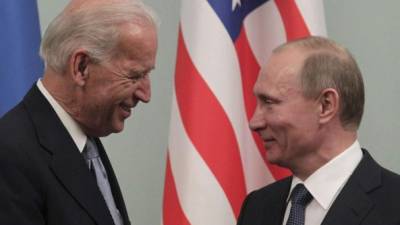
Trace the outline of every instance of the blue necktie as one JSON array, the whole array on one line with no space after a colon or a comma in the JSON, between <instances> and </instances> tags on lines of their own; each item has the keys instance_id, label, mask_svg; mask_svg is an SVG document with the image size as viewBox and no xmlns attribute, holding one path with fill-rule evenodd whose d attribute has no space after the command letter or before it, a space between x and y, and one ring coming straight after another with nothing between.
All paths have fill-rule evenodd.
<instances>
[{"instance_id":1,"label":"blue necktie","mask_svg":"<svg viewBox=\"0 0 400 225\"><path fill-rule=\"evenodd\" d=\"M291 203L291 207L289 216L286 225L304 225L305 221L305 209L308 204L313 198L312 196L308 191L303 184L297 184L293 190L290 199Z\"/></svg>"},{"instance_id":2,"label":"blue necktie","mask_svg":"<svg viewBox=\"0 0 400 225\"><path fill-rule=\"evenodd\" d=\"M95 178L96 178L97 184L103 196L112 217L115 225L123 225L122 218L116 206L108 179L106 171L99 155L97 147L94 141L88 138L84 151L82 153L85 159L90 171L94 174Z\"/></svg>"}]
</instances>

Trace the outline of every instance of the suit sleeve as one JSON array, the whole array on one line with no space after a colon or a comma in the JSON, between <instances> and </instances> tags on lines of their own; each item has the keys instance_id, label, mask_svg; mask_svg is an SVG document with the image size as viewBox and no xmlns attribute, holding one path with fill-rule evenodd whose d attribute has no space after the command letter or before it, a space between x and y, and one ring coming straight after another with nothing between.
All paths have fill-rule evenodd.
<instances>
[{"instance_id":1,"label":"suit sleeve","mask_svg":"<svg viewBox=\"0 0 400 225\"><path fill-rule=\"evenodd\" d=\"M39 185L34 174L35 173L30 166L30 163L27 156L22 154L18 154L15 149L8 148L2 143L0 143L0 224L9 225L44 225L45 223L42 212L44 211L43 206L43 198L38 187Z\"/></svg>"}]
</instances>

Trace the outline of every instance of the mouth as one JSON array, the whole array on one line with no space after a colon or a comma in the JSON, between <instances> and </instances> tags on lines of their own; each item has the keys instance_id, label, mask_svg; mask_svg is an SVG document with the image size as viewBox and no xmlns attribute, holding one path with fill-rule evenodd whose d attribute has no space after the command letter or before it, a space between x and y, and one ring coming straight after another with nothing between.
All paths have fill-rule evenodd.
<instances>
[{"instance_id":1,"label":"mouth","mask_svg":"<svg viewBox=\"0 0 400 225\"><path fill-rule=\"evenodd\" d=\"M123 115L125 118L129 117L131 113L133 106L134 108L136 104L131 104L123 102L122 101L119 105L120 108L122 109Z\"/></svg>"},{"instance_id":2,"label":"mouth","mask_svg":"<svg viewBox=\"0 0 400 225\"><path fill-rule=\"evenodd\" d=\"M267 138L263 138L264 146L266 147L271 145L277 140L275 138L269 137Z\"/></svg>"},{"instance_id":3,"label":"mouth","mask_svg":"<svg viewBox=\"0 0 400 225\"><path fill-rule=\"evenodd\" d=\"M120 106L123 110L127 112L131 112L131 108L133 107L126 104L122 103L121 102Z\"/></svg>"}]
</instances>

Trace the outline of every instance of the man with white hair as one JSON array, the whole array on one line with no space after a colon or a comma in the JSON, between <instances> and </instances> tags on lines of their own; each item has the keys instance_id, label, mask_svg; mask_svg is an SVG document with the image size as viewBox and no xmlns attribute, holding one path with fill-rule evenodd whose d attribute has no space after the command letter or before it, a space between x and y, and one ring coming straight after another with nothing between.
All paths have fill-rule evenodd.
<instances>
[{"instance_id":1,"label":"man with white hair","mask_svg":"<svg viewBox=\"0 0 400 225\"><path fill-rule=\"evenodd\" d=\"M44 35L40 52L46 66L44 75L31 89L20 103L0 120L0 224L15 225L95 225L126 225L130 224L124 201L115 175L99 138L122 131L124 127L124 121L131 115L131 111L140 101L145 103L150 100L150 86L149 73L154 68L157 45L157 31L155 18L151 10L138 0L74 0L50 24Z\"/></svg>"}]
</instances>

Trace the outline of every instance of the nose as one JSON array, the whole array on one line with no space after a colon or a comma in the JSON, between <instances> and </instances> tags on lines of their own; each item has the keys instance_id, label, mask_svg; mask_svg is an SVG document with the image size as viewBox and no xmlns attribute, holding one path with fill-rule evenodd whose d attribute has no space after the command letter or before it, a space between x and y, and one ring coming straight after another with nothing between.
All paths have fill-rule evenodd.
<instances>
[{"instance_id":1,"label":"nose","mask_svg":"<svg viewBox=\"0 0 400 225\"><path fill-rule=\"evenodd\" d=\"M261 107L257 106L253 115L249 123L250 130L257 131L266 127L266 122L264 116L265 116L263 112L260 108Z\"/></svg>"},{"instance_id":2,"label":"nose","mask_svg":"<svg viewBox=\"0 0 400 225\"><path fill-rule=\"evenodd\" d=\"M143 79L142 79L139 81L137 83L138 86L134 93L134 97L138 98L141 101L145 103L147 103L150 101L151 97L151 83L149 78L147 77Z\"/></svg>"}]
</instances>

